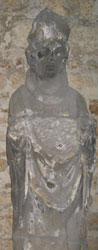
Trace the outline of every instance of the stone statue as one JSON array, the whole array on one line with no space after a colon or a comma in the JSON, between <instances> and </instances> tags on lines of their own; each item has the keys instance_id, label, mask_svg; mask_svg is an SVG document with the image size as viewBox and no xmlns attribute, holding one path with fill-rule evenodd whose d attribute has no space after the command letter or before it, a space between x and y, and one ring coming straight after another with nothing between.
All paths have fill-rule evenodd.
<instances>
[{"instance_id":1,"label":"stone statue","mask_svg":"<svg viewBox=\"0 0 98 250\"><path fill-rule=\"evenodd\" d=\"M13 207L13 250L19 250L87 250L87 213L89 204L90 190L92 175L95 165L95 126L88 112L84 98L75 90L68 85L66 69L66 64L69 49L67 43L70 31L65 18L48 9L41 11L34 21L28 37L28 47L26 50L26 56L30 68L27 75L25 84L18 89L11 97L9 108L9 114L7 136L7 158L10 169L11 183L11 191Z\"/></svg>"}]
</instances>

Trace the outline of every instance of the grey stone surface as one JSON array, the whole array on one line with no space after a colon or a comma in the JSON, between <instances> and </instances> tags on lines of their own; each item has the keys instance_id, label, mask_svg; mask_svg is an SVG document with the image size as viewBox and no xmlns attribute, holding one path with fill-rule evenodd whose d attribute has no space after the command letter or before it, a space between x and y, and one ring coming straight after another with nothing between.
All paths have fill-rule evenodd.
<instances>
[{"instance_id":1,"label":"grey stone surface","mask_svg":"<svg viewBox=\"0 0 98 250\"><path fill-rule=\"evenodd\" d=\"M29 44L26 53L27 60L30 68L27 74L25 85L19 88L11 97L9 108L9 123L7 133L7 153L8 163L10 167L11 186L13 209L13 236L14 250L45 250L74 250L87 249L87 215L89 204L90 190L92 175L95 165L95 126L88 112L84 98L73 88L69 87L66 70L66 63L68 56L68 47L67 42L69 35L69 29L67 25L66 20L50 10L43 10L34 20L28 39Z\"/></svg>"}]
</instances>

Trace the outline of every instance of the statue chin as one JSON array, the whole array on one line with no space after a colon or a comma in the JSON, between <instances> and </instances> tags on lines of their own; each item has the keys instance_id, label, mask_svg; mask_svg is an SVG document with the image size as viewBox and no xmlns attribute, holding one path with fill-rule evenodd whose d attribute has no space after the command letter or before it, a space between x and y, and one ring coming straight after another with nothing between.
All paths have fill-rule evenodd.
<instances>
[{"instance_id":1,"label":"statue chin","mask_svg":"<svg viewBox=\"0 0 98 250\"><path fill-rule=\"evenodd\" d=\"M43 74L38 74L40 79L44 79L53 78L59 73L53 69L50 70L45 70L47 71Z\"/></svg>"}]
</instances>

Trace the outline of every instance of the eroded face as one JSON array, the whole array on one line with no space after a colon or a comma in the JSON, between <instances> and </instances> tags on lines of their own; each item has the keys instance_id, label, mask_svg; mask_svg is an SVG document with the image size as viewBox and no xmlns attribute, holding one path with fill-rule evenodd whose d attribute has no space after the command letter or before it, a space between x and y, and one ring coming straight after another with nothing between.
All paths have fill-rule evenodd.
<instances>
[{"instance_id":1,"label":"eroded face","mask_svg":"<svg viewBox=\"0 0 98 250\"><path fill-rule=\"evenodd\" d=\"M68 53L66 49L66 45L63 40L59 40L55 39L51 40L49 39L47 39L42 42L43 41L36 41L30 44L26 51L27 60L30 66L31 70L35 72L39 77L43 79L46 78L50 78L54 77L57 73L63 70L66 59L67 61Z\"/></svg>"}]
</instances>

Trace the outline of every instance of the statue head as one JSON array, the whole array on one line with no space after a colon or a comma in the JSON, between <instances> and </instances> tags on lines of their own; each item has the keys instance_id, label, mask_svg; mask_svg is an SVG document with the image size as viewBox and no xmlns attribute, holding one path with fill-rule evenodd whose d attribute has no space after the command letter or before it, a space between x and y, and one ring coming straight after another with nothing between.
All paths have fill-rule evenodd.
<instances>
[{"instance_id":1,"label":"statue head","mask_svg":"<svg viewBox=\"0 0 98 250\"><path fill-rule=\"evenodd\" d=\"M31 70L37 74L40 78L49 78L53 77L59 72L63 70L65 66L65 63L68 57L68 47L67 43L70 31L68 26L64 18L56 13L49 9L44 9L44 10L40 12L36 18L35 18L33 23L32 28L29 34L28 39L29 46L26 50L26 54L27 60Z\"/></svg>"}]
</instances>

